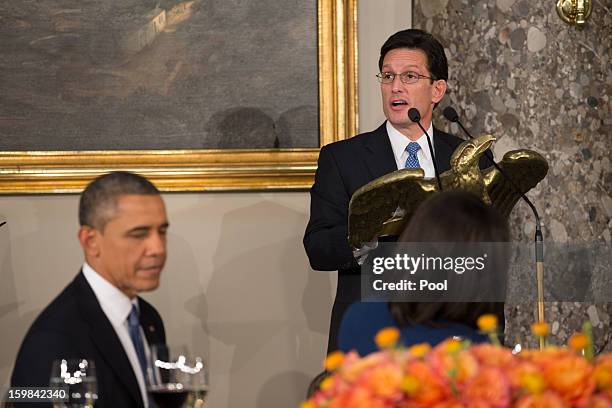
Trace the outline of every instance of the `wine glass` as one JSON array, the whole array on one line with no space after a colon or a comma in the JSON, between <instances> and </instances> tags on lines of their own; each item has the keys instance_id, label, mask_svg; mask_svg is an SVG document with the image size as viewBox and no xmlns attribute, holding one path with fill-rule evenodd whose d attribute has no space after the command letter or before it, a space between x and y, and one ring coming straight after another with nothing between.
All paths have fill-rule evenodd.
<instances>
[{"instance_id":1,"label":"wine glass","mask_svg":"<svg viewBox=\"0 0 612 408\"><path fill-rule=\"evenodd\" d=\"M184 346L171 348L166 345L155 345L151 346L150 360L147 370L147 390L159 408L197 408L204 407L205 399L208 389L207 377L203 361L200 357L191 357Z\"/></svg>"},{"instance_id":2,"label":"wine glass","mask_svg":"<svg viewBox=\"0 0 612 408\"><path fill-rule=\"evenodd\" d=\"M50 387L58 387L67 388L67 401L59 403L54 403L54 407L79 408L92 408L98 399L97 390L97 381L96 377L95 364L92 360L82 359L61 359L53 361L50 381Z\"/></svg>"},{"instance_id":3,"label":"wine glass","mask_svg":"<svg viewBox=\"0 0 612 408\"><path fill-rule=\"evenodd\" d=\"M186 402L186 408L205 408L206 398L208 391L208 376L203 358L196 356L195 357L187 358L183 365L182 369L187 378L187 387L190 391Z\"/></svg>"}]
</instances>

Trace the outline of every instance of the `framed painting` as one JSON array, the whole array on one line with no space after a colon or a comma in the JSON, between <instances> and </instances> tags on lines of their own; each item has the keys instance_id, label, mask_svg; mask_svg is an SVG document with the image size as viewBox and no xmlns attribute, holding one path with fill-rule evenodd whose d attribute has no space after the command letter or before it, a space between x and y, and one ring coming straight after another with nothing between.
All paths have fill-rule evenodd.
<instances>
[{"instance_id":1,"label":"framed painting","mask_svg":"<svg viewBox=\"0 0 612 408\"><path fill-rule=\"evenodd\" d=\"M300 0L280 3L274 0L130 0L123 2L102 1L44 0L36 2L9 2L0 6L0 46L3 56L0 69L0 193L78 193L92 178L106 171L125 170L144 174L163 191L269 190L308 188L312 183L320 146L355 134L357 126L357 0Z\"/></svg>"}]
</instances>

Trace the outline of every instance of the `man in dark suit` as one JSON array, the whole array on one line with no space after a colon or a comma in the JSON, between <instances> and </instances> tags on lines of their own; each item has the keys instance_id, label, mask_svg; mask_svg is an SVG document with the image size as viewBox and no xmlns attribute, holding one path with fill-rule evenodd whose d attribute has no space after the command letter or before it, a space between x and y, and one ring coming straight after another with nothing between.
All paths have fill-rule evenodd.
<instances>
[{"instance_id":1,"label":"man in dark suit","mask_svg":"<svg viewBox=\"0 0 612 408\"><path fill-rule=\"evenodd\" d=\"M450 169L450 157L462 140L432 127L432 111L445 94L448 75L447 61L443 47L432 35L420 30L410 29L401 31L391 36L382 46L379 62L382 104L387 121L376 130L325 146L321 149L314 184L311 190L311 213L304 237L304 244L312 269L327 271L338 270L338 282L335 302L333 307L328 347L328 353L337 349L336 338L342 316L349 305L360 299L360 271L348 243L348 209L351 196L358 189L376 178L405 167L422 167L426 177L435 177L433 162L428 148L426 136L418 126L409 119L408 110L413 107L419 109L422 125L432 138L435 161L440 173Z\"/></svg>"},{"instance_id":2,"label":"man in dark suit","mask_svg":"<svg viewBox=\"0 0 612 408\"><path fill-rule=\"evenodd\" d=\"M168 225L164 203L157 188L143 177L128 172L114 172L100 177L90 183L81 195L79 207L80 228L78 237L84 252L85 263L76 277L41 313L30 328L19 350L11 380L12 387L48 386L51 374L52 362L58 359L82 358L91 359L95 363L98 399L95 407L150 407L146 392L147 362L152 344L165 344L165 332L161 317L151 305L139 297L137 293L154 290L158 287L160 274L166 259L166 233Z\"/></svg>"}]
</instances>

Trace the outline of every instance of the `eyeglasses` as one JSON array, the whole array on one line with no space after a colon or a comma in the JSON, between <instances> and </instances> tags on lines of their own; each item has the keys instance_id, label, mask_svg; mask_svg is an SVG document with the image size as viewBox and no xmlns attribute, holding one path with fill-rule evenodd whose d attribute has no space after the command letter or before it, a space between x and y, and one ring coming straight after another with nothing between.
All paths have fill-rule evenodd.
<instances>
[{"instance_id":1,"label":"eyeglasses","mask_svg":"<svg viewBox=\"0 0 612 408\"><path fill-rule=\"evenodd\" d=\"M384 84L388 84L392 83L397 75L399 75L401 82L405 84L409 84L416 83L419 79L423 78L428 79L435 80L435 78L422 75L412 71L408 71L400 74L389 72L382 72L376 75L380 83Z\"/></svg>"}]
</instances>

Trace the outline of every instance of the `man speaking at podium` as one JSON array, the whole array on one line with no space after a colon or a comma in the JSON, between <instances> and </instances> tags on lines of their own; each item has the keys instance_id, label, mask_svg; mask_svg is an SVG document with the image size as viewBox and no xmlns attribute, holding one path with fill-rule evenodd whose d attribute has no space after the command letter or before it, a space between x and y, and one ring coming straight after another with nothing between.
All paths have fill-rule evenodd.
<instances>
[{"instance_id":1,"label":"man speaking at podium","mask_svg":"<svg viewBox=\"0 0 612 408\"><path fill-rule=\"evenodd\" d=\"M328 353L337 349L336 338L342 316L349 305L360 299L360 269L348 244L348 210L351 197L356 190L373 180L386 174L404 168L422 168L427 178L435 177L434 165L426 137L418 125L409 118L408 111L412 108L418 109L421 118L420 122L431 139L438 171L442 173L450 168L450 157L462 140L432 127L432 111L447 91L448 67L443 45L429 33L415 29L407 29L394 34L382 45L379 61L380 72L377 76L380 83L383 111L387 119L378 129L327 145L321 148L314 184L311 190L311 213L303 241L312 269L331 272L338 269L338 285L331 318Z\"/></svg>"}]
</instances>

